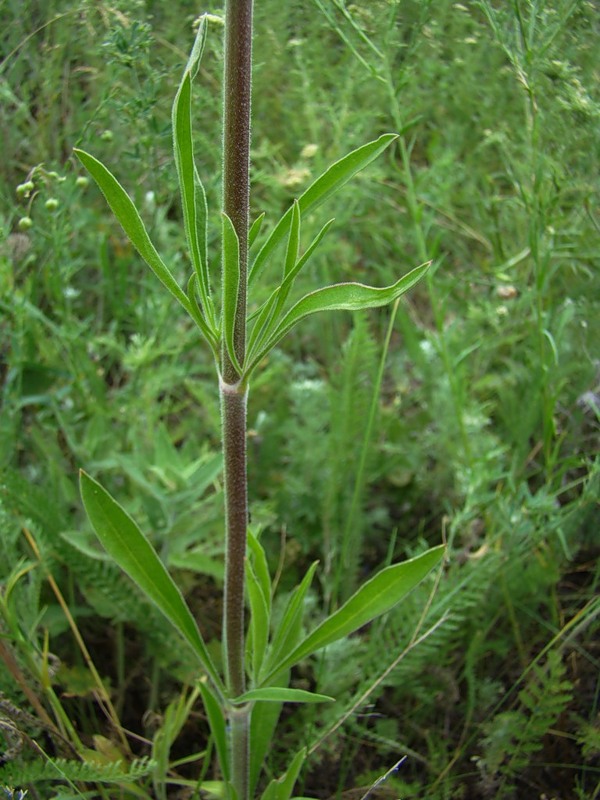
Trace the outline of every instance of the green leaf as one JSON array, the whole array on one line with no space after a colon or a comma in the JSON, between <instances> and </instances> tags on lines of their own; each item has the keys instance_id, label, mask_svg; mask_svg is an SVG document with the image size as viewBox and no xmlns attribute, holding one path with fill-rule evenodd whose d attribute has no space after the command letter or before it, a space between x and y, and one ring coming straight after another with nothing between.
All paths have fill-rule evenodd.
<instances>
[{"instance_id":1,"label":"green leaf","mask_svg":"<svg viewBox=\"0 0 600 800\"><path fill-rule=\"evenodd\" d=\"M266 755L269 751L281 712L283 703L267 702L256 704L252 710L250 732L250 789L249 796L254 797L257 782L264 766ZM286 670L274 677L271 682L271 686L288 687L290 678L290 671Z\"/></svg>"},{"instance_id":2,"label":"green leaf","mask_svg":"<svg viewBox=\"0 0 600 800\"><path fill-rule=\"evenodd\" d=\"M206 14L203 14L199 19L198 27L194 43L184 71L184 75L189 72L193 81L198 72L206 41L208 30Z\"/></svg>"},{"instance_id":3,"label":"green leaf","mask_svg":"<svg viewBox=\"0 0 600 800\"><path fill-rule=\"evenodd\" d=\"M195 41L173 104L172 115L173 142L175 159L182 200L184 226L194 269L198 279L198 287L202 309L209 328L216 334L216 322L213 305L210 298L210 286L208 272L207 233L207 213L206 194L194 162L192 126L192 82L198 71L206 40L207 30L206 20L203 15L200 21Z\"/></svg>"},{"instance_id":4,"label":"green leaf","mask_svg":"<svg viewBox=\"0 0 600 800\"><path fill-rule=\"evenodd\" d=\"M295 199L292 208L292 216L285 259L284 270L284 279L289 274L296 264L298 260L300 241L301 216L298 201Z\"/></svg>"},{"instance_id":5,"label":"green leaf","mask_svg":"<svg viewBox=\"0 0 600 800\"><path fill-rule=\"evenodd\" d=\"M369 580L339 609L326 619L277 665L271 671L263 683L267 683L272 676L281 670L291 667L318 650L350 634L369 622L393 608L410 591L441 561L445 551L445 546L441 545L427 551L419 556L401 563L386 567Z\"/></svg>"},{"instance_id":6,"label":"green leaf","mask_svg":"<svg viewBox=\"0 0 600 800\"><path fill-rule=\"evenodd\" d=\"M276 665L290 652L295 648L301 635L305 596L312 582L318 562L316 560L309 568L302 581L293 591L288 599L283 615L271 644L271 648L265 670L272 677L276 670Z\"/></svg>"},{"instance_id":7,"label":"green leaf","mask_svg":"<svg viewBox=\"0 0 600 800\"><path fill-rule=\"evenodd\" d=\"M239 240L232 221L226 214L222 212L223 264L223 333L228 355L237 372L241 374L243 370L238 361L234 346L240 276L240 265Z\"/></svg>"},{"instance_id":8,"label":"green leaf","mask_svg":"<svg viewBox=\"0 0 600 800\"><path fill-rule=\"evenodd\" d=\"M254 532L249 527L247 539L249 549L253 557L253 567L259 582L264 599L270 614L271 606L271 602L272 586L267 559L265 551Z\"/></svg>"},{"instance_id":9,"label":"green leaf","mask_svg":"<svg viewBox=\"0 0 600 800\"><path fill-rule=\"evenodd\" d=\"M397 138L397 134L384 134L374 141L366 144L350 153L332 165L318 178L311 185L301 196L298 201L300 212L304 215L318 207L337 191L355 175L375 159ZM251 269L249 278L250 284L254 281L275 249L287 235L292 222L293 206L283 215L258 253Z\"/></svg>"},{"instance_id":10,"label":"green leaf","mask_svg":"<svg viewBox=\"0 0 600 800\"><path fill-rule=\"evenodd\" d=\"M303 748L293 759L285 774L278 779L275 779L270 782L262 795L261 800L290 800L292 792L300 771L307 757L307 749Z\"/></svg>"},{"instance_id":11,"label":"green leaf","mask_svg":"<svg viewBox=\"0 0 600 800\"><path fill-rule=\"evenodd\" d=\"M300 271L307 262L322 239L333 223L333 218L324 225L301 257L286 275L282 284L278 286L257 313L258 317L251 332L248 343L248 362L252 361L254 354L262 349L262 345L268 339L274 328L297 276Z\"/></svg>"},{"instance_id":12,"label":"green leaf","mask_svg":"<svg viewBox=\"0 0 600 800\"><path fill-rule=\"evenodd\" d=\"M198 278L196 273L192 273L188 282L187 289L187 296L190 303L190 314L208 343L217 362L219 358L218 340L217 338L219 334L218 330L213 330L209 325L202 310L199 305L195 294L198 289ZM214 310L211 315L214 316Z\"/></svg>"},{"instance_id":13,"label":"green leaf","mask_svg":"<svg viewBox=\"0 0 600 800\"><path fill-rule=\"evenodd\" d=\"M194 619L179 590L152 546L129 515L125 511L100 484L84 472L80 470L80 491L87 514L102 545L115 562L127 573L148 598L152 600L191 646L219 691L223 691L223 684L213 663Z\"/></svg>"},{"instance_id":14,"label":"green leaf","mask_svg":"<svg viewBox=\"0 0 600 800\"><path fill-rule=\"evenodd\" d=\"M273 702L314 703L327 702L335 702L335 698L303 690L280 687L267 687L249 690L232 701L237 704L254 701Z\"/></svg>"},{"instance_id":15,"label":"green leaf","mask_svg":"<svg viewBox=\"0 0 600 800\"><path fill-rule=\"evenodd\" d=\"M260 351L263 343L269 337L269 333L273 326L273 321L275 317L275 309L278 304L278 300L281 290L281 286L278 286L258 310L255 314L256 318L248 339L247 350L247 360L250 361L251 356Z\"/></svg>"},{"instance_id":16,"label":"green leaf","mask_svg":"<svg viewBox=\"0 0 600 800\"><path fill-rule=\"evenodd\" d=\"M206 683L200 680L197 684L201 692L204 706L208 720L211 733L213 737L222 774L227 783L230 779L230 769L226 723L223 712L222 705Z\"/></svg>"},{"instance_id":17,"label":"green leaf","mask_svg":"<svg viewBox=\"0 0 600 800\"><path fill-rule=\"evenodd\" d=\"M248 237L248 247L251 248L255 242L260 232L265 216L265 212L262 212L252 224L249 230Z\"/></svg>"},{"instance_id":18,"label":"green leaf","mask_svg":"<svg viewBox=\"0 0 600 800\"><path fill-rule=\"evenodd\" d=\"M148 265L163 284L180 303L188 313L191 313L189 300L155 249L150 239L136 207L114 175L98 160L84 151L77 149L73 149L76 155L95 181L105 197L110 207L129 239Z\"/></svg>"},{"instance_id":19,"label":"green leaf","mask_svg":"<svg viewBox=\"0 0 600 800\"><path fill-rule=\"evenodd\" d=\"M393 285L382 288L372 287L357 283L344 283L328 286L314 291L301 298L284 316L258 353L252 356L248 371L252 369L300 320L315 313L334 310L345 310L354 311L377 307L391 303L417 283L430 266L429 262L413 269Z\"/></svg>"},{"instance_id":20,"label":"green leaf","mask_svg":"<svg viewBox=\"0 0 600 800\"><path fill-rule=\"evenodd\" d=\"M202 309L209 325L214 329L214 321L208 316L212 307L208 300L210 294L207 264L202 252L199 234L202 230L202 216L206 220L204 212L205 194L195 166L193 150L191 100L191 74L186 71L174 101L172 119L174 152L182 200L184 227L192 261L197 276Z\"/></svg>"},{"instance_id":21,"label":"green leaf","mask_svg":"<svg viewBox=\"0 0 600 800\"><path fill-rule=\"evenodd\" d=\"M269 609L262 590L260 582L250 562L246 560L245 566L246 586L250 609L250 635L247 642L251 659L251 673L255 681L262 665L267 646L270 623Z\"/></svg>"}]
</instances>

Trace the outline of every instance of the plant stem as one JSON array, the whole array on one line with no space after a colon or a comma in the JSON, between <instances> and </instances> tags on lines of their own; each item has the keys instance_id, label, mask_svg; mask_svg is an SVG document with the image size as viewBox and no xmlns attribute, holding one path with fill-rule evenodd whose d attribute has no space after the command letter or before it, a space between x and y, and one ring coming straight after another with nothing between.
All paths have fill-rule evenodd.
<instances>
[{"instance_id":1,"label":"plant stem","mask_svg":"<svg viewBox=\"0 0 600 800\"><path fill-rule=\"evenodd\" d=\"M250 127L251 117L252 0L226 0L224 84L223 161L223 211L231 219L239 241L239 279L234 334L234 349L239 365L245 360L248 256ZM233 364L223 342L220 387L222 417L226 534L226 552L223 633L226 685L231 697L239 696L245 689L244 650L244 569L248 517L246 451L246 414L247 386ZM236 800L246 800L248 794L250 705L229 708L231 777Z\"/></svg>"},{"instance_id":2,"label":"plant stem","mask_svg":"<svg viewBox=\"0 0 600 800\"><path fill-rule=\"evenodd\" d=\"M246 543L247 513L246 432L246 393L237 384L231 385L221 382L221 403L223 430L224 481L226 533L225 591L224 596L224 638L226 681L228 690L234 697L243 693L245 689L244 664L244 566Z\"/></svg>"},{"instance_id":3,"label":"plant stem","mask_svg":"<svg viewBox=\"0 0 600 800\"><path fill-rule=\"evenodd\" d=\"M242 365L245 354L245 339L247 288L249 205L249 177L252 57L252 0L228 0L226 6L225 58L224 75L223 191L223 210L231 219L239 240L240 273L234 341L234 346L238 362ZM224 348L222 356L222 373L224 382L232 384L240 378Z\"/></svg>"}]
</instances>

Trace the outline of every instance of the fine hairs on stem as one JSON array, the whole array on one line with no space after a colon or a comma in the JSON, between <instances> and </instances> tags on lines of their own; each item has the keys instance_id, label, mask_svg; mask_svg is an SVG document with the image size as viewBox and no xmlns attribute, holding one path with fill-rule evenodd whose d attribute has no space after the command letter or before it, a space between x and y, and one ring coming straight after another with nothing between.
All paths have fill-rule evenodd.
<instances>
[{"instance_id":1,"label":"fine hairs on stem","mask_svg":"<svg viewBox=\"0 0 600 800\"><path fill-rule=\"evenodd\" d=\"M226 17L224 79L223 163L223 211L232 221L239 245L239 275L233 339L233 346L239 365L245 361L250 179L249 174L252 66L252 0L226 0ZM223 629L227 688L235 698L245 692L244 643L244 596L245 560L248 517L247 492L246 421L247 389L223 343L221 355L221 378L220 382L223 444L226 534L226 551ZM229 714L232 761L232 784L239 800L247 797L248 791L250 705L246 704L240 708L231 709Z\"/></svg>"}]
</instances>

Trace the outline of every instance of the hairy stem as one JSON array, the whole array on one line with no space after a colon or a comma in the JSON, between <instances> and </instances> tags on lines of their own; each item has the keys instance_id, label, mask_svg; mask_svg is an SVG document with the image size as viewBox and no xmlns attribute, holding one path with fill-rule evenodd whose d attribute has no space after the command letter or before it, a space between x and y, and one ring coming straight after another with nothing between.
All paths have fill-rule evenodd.
<instances>
[{"instance_id":1,"label":"hairy stem","mask_svg":"<svg viewBox=\"0 0 600 800\"><path fill-rule=\"evenodd\" d=\"M221 405L223 432L224 476L226 535L225 590L224 595L224 639L227 688L234 697L245 691L244 666L244 565L246 545L247 520L246 427L246 393L238 384L232 385L221 383Z\"/></svg>"},{"instance_id":2,"label":"hairy stem","mask_svg":"<svg viewBox=\"0 0 600 800\"><path fill-rule=\"evenodd\" d=\"M224 87L223 174L223 210L231 219L239 240L240 266L240 275L234 339L234 347L238 362L242 364L245 356L248 250L249 204L249 167L250 145L252 54L252 0L228 0L226 7ZM222 355L222 373L225 383L235 383L239 377L224 347Z\"/></svg>"},{"instance_id":3,"label":"hairy stem","mask_svg":"<svg viewBox=\"0 0 600 800\"><path fill-rule=\"evenodd\" d=\"M231 219L239 241L239 278L233 346L238 363L243 365L245 357L248 258L250 126L251 118L252 0L226 0L225 40L223 150L223 211ZM248 518L246 452L246 411L247 387L232 361L223 342L221 361L221 380L220 385L223 437L226 538L226 553L223 634L227 692L235 698L245 691L244 650L244 569ZM247 800L249 767L249 730L251 706L229 708L231 775L236 800Z\"/></svg>"}]
</instances>

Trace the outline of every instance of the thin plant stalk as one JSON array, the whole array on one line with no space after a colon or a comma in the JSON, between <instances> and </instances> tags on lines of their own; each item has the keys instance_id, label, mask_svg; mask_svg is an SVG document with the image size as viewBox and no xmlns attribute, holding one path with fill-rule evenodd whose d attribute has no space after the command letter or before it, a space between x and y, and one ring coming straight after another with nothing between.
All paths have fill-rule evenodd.
<instances>
[{"instance_id":1,"label":"thin plant stalk","mask_svg":"<svg viewBox=\"0 0 600 800\"><path fill-rule=\"evenodd\" d=\"M223 176L223 212L232 221L239 245L239 277L233 341L233 347L238 363L243 365L245 358L248 255L250 122L251 116L252 0L228 0L226 7L224 85ZM226 558L223 625L226 680L227 689L234 698L245 692L244 649L244 576L248 515L247 492L246 421L247 388L223 343L221 358L221 395L226 531ZM241 707L231 708L229 714L232 781L237 800L244 800L248 796L250 703Z\"/></svg>"}]
</instances>

